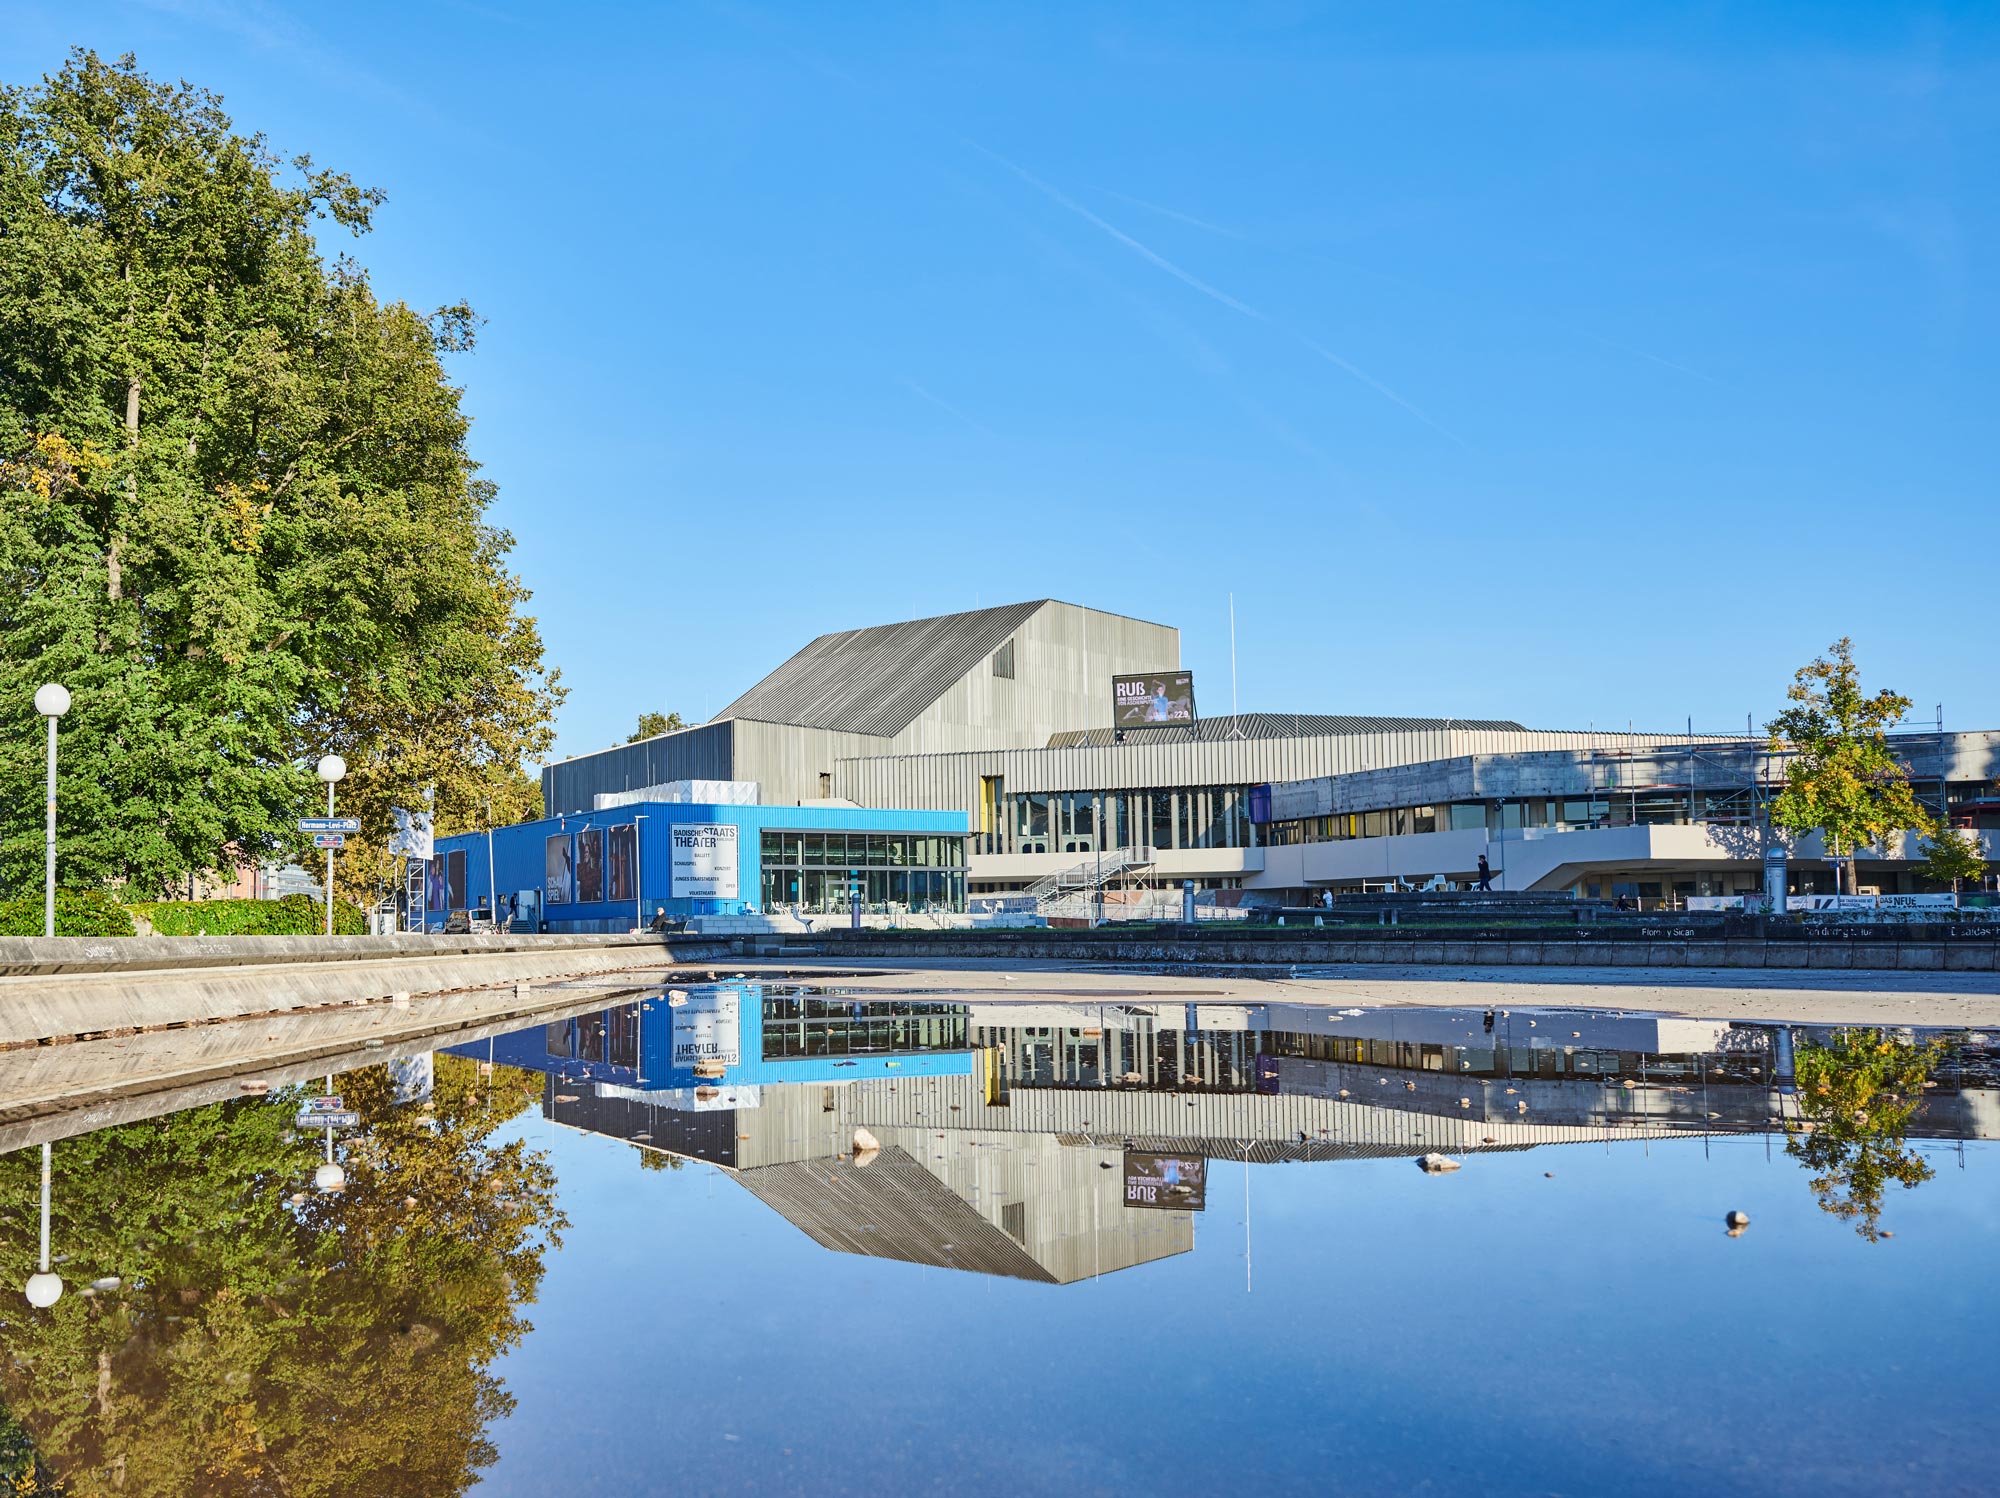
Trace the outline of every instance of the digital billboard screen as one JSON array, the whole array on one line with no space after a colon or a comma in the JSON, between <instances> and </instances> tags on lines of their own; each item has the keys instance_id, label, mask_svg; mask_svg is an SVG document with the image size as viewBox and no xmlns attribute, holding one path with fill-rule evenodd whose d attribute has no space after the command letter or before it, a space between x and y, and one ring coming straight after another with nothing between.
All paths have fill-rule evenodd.
<instances>
[{"instance_id":1,"label":"digital billboard screen","mask_svg":"<svg viewBox=\"0 0 2000 1498\"><path fill-rule=\"evenodd\" d=\"M1114 724L1118 729L1163 724L1192 724L1196 716L1191 672L1172 671L1114 676Z\"/></svg>"},{"instance_id":2,"label":"digital billboard screen","mask_svg":"<svg viewBox=\"0 0 2000 1498\"><path fill-rule=\"evenodd\" d=\"M1126 1206L1136 1208L1198 1211L1205 1209L1206 1158L1197 1154L1168 1153L1127 1149L1123 1156Z\"/></svg>"}]
</instances>

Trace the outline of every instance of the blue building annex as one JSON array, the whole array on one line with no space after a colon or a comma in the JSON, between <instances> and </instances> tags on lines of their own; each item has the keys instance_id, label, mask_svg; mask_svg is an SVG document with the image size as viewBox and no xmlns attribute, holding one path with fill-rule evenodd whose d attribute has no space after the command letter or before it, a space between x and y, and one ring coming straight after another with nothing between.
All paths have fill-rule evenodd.
<instances>
[{"instance_id":1,"label":"blue building annex","mask_svg":"<svg viewBox=\"0 0 2000 1498\"><path fill-rule=\"evenodd\" d=\"M855 904L872 913L963 911L966 907L965 863L966 817L962 812L646 801L437 839L430 861L412 860L410 905L421 905L426 927L437 930L454 911L511 916L515 928L563 932L622 931L664 914L674 918L788 910L807 915L848 912Z\"/></svg>"}]
</instances>

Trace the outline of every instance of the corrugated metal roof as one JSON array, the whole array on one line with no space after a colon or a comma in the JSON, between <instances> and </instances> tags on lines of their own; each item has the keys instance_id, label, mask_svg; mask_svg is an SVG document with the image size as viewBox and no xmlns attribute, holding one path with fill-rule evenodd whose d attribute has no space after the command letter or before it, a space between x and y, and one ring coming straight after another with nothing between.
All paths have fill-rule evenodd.
<instances>
[{"instance_id":1,"label":"corrugated metal roof","mask_svg":"<svg viewBox=\"0 0 2000 1498\"><path fill-rule=\"evenodd\" d=\"M982 663L1050 600L1043 599L974 611L822 635L805 646L723 710L718 718L742 718L890 737L902 731L967 672Z\"/></svg>"},{"instance_id":2,"label":"corrugated metal roof","mask_svg":"<svg viewBox=\"0 0 2000 1498\"><path fill-rule=\"evenodd\" d=\"M1167 725L1127 728L1125 744L1165 741L1215 742L1236 739L1280 739L1456 729L1469 730L1526 731L1522 724L1509 720L1454 719L1344 715L1250 713L1200 719L1192 725ZM1104 746L1114 742L1114 729L1103 728L1057 733L1050 738L1048 747Z\"/></svg>"},{"instance_id":3,"label":"corrugated metal roof","mask_svg":"<svg viewBox=\"0 0 2000 1498\"><path fill-rule=\"evenodd\" d=\"M890 1145L865 1167L847 1159L825 1158L756 1167L737 1173L738 1182L824 1247L841 1252L1054 1284L1056 1276L900 1148Z\"/></svg>"}]
</instances>

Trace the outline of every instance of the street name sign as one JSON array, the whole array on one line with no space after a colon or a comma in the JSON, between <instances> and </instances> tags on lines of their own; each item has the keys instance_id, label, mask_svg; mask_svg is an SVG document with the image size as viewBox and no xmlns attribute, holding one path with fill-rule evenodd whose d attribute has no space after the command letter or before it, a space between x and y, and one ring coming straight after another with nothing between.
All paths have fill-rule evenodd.
<instances>
[{"instance_id":1,"label":"street name sign","mask_svg":"<svg viewBox=\"0 0 2000 1498\"><path fill-rule=\"evenodd\" d=\"M296 824L299 831L313 833L357 833L361 830L359 819L323 817L325 818L300 818Z\"/></svg>"}]
</instances>

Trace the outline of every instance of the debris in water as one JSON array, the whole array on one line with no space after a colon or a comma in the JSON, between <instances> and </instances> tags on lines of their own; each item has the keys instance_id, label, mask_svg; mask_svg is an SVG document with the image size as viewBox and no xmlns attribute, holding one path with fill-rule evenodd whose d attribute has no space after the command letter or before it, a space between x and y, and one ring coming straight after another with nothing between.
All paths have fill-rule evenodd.
<instances>
[{"instance_id":1,"label":"debris in water","mask_svg":"<svg viewBox=\"0 0 2000 1498\"><path fill-rule=\"evenodd\" d=\"M1456 1171L1462 1168L1461 1162L1433 1151L1420 1157L1417 1162L1421 1170L1428 1174L1435 1174Z\"/></svg>"},{"instance_id":2,"label":"debris in water","mask_svg":"<svg viewBox=\"0 0 2000 1498\"><path fill-rule=\"evenodd\" d=\"M1731 1228L1739 1231L1749 1225L1750 1219L1748 1214L1740 1210L1732 1210L1726 1214L1725 1222Z\"/></svg>"},{"instance_id":3,"label":"debris in water","mask_svg":"<svg viewBox=\"0 0 2000 1498\"><path fill-rule=\"evenodd\" d=\"M671 989L668 995L668 1002L670 1007L677 1007L685 1005L688 1001L689 996L685 991L678 989Z\"/></svg>"},{"instance_id":4,"label":"debris in water","mask_svg":"<svg viewBox=\"0 0 2000 1498\"><path fill-rule=\"evenodd\" d=\"M559 1104L573 1103L580 1100L577 1094L558 1094L554 1097L554 1101Z\"/></svg>"}]
</instances>

